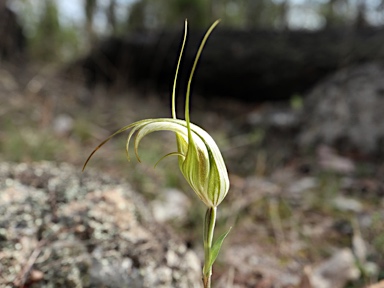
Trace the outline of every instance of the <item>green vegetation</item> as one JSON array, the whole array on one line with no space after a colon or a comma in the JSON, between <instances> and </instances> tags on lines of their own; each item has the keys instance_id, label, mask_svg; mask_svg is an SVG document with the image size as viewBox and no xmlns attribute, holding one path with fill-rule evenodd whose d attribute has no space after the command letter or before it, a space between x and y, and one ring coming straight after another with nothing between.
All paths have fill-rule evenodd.
<instances>
[{"instance_id":1,"label":"green vegetation","mask_svg":"<svg viewBox=\"0 0 384 288\"><path fill-rule=\"evenodd\" d=\"M128 31L169 28L173 28L184 19L188 19L197 28L203 28L214 19L220 18L226 26L249 29L275 29L308 28L319 29L325 27L338 27L375 25L379 23L369 23L369 13L373 14L383 10L384 5L367 5L366 1L331 0L327 1L309 1L301 4L283 0L237 0L210 1L200 0L138 0L131 3L126 3L114 0L106 1L89 0L83 1L84 5L78 5L85 18L80 22L74 23L63 17L56 0L49 0L36 3L26 0L17 0L15 6L28 38L29 50L34 60L45 61L64 62L72 59L85 50L91 48L98 39L107 35L126 35ZM311 15L311 19L303 20L301 24L298 18L293 19L292 15L299 13Z\"/></svg>"},{"instance_id":2,"label":"green vegetation","mask_svg":"<svg viewBox=\"0 0 384 288\"><path fill-rule=\"evenodd\" d=\"M28 1L24 1L19 13L28 41L29 54L33 59L44 62L57 62L62 63L67 62L77 56L81 50L81 39L77 28L74 23L67 23L64 25L59 18L60 11L58 9L57 3L53 0L47 0L37 4Z\"/></svg>"}]
</instances>

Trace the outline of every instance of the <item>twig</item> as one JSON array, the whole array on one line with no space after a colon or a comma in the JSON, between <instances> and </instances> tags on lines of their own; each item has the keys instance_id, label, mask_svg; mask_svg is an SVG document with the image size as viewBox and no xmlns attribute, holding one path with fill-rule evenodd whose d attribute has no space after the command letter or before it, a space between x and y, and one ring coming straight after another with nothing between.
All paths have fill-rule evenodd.
<instances>
[{"instance_id":1,"label":"twig","mask_svg":"<svg viewBox=\"0 0 384 288\"><path fill-rule=\"evenodd\" d=\"M16 278L13 283L15 287L23 288L27 279L27 277L38 257L41 252L42 248L46 243L46 241L44 240L40 240L35 248L31 254L28 260L19 274Z\"/></svg>"}]
</instances>

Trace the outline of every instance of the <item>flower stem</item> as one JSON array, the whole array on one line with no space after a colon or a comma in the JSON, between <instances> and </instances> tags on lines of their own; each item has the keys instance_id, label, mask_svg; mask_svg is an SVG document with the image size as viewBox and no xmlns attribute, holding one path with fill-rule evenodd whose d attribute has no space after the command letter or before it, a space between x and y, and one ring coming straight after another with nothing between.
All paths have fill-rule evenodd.
<instances>
[{"instance_id":1,"label":"flower stem","mask_svg":"<svg viewBox=\"0 0 384 288\"><path fill-rule=\"evenodd\" d=\"M204 249L205 257L203 271L203 280L204 288L211 288L211 277L212 273L211 254L212 243L213 239L214 231L216 220L216 207L212 207L208 208L205 216L204 227Z\"/></svg>"}]
</instances>

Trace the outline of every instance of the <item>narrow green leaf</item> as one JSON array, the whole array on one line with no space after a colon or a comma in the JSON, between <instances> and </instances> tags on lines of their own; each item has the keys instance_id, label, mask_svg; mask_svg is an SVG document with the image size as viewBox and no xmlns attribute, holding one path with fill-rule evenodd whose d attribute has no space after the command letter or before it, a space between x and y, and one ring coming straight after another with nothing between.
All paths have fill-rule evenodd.
<instances>
[{"instance_id":1,"label":"narrow green leaf","mask_svg":"<svg viewBox=\"0 0 384 288\"><path fill-rule=\"evenodd\" d=\"M189 109L190 95L192 79L198 62L206 42L208 39L214 28L219 24L220 20L216 20L210 27L207 31L205 35L202 40L198 50L191 70L187 86L186 96L185 105L185 120L187 124L188 132L188 138L191 138L191 134ZM189 139L189 143L193 140Z\"/></svg>"},{"instance_id":2,"label":"narrow green leaf","mask_svg":"<svg viewBox=\"0 0 384 288\"><path fill-rule=\"evenodd\" d=\"M210 253L210 267L212 267L219 253L224 240L227 236L231 230L233 228L231 227L230 227L227 232L226 232L219 237L215 242L212 247Z\"/></svg>"},{"instance_id":3,"label":"narrow green leaf","mask_svg":"<svg viewBox=\"0 0 384 288\"><path fill-rule=\"evenodd\" d=\"M169 153L160 158L155 164L154 167L155 169L159 163L160 162L164 159L169 156L176 156L185 157L184 155L178 152L173 152Z\"/></svg>"},{"instance_id":4,"label":"narrow green leaf","mask_svg":"<svg viewBox=\"0 0 384 288\"><path fill-rule=\"evenodd\" d=\"M84 172L85 168L92 157L96 152L98 150L105 144L115 136L138 125L140 125L149 120L145 119L147 120L143 120L135 122L120 129L111 135L97 146L88 157L83 166L82 172L83 170Z\"/></svg>"},{"instance_id":5,"label":"narrow green leaf","mask_svg":"<svg viewBox=\"0 0 384 288\"><path fill-rule=\"evenodd\" d=\"M172 96L172 118L175 119L176 119L176 87L178 74L181 61L187 37L187 20L185 20L184 33L184 35L181 50L180 52L178 61L175 74L173 87Z\"/></svg>"}]
</instances>

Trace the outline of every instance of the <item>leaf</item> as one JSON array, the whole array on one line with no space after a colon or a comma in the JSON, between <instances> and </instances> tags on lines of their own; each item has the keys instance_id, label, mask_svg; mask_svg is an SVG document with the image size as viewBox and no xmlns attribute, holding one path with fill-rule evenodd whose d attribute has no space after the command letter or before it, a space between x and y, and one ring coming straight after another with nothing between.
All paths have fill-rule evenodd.
<instances>
[{"instance_id":1,"label":"leaf","mask_svg":"<svg viewBox=\"0 0 384 288\"><path fill-rule=\"evenodd\" d=\"M210 253L210 261L209 266L212 267L219 253L224 240L232 229L232 227L230 227L227 232L226 232L219 237L215 242L212 247Z\"/></svg>"},{"instance_id":2,"label":"leaf","mask_svg":"<svg viewBox=\"0 0 384 288\"><path fill-rule=\"evenodd\" d=\"M155 164L154 167L155 169L159 163L160 162L164 159L169 156L174 156L185 157L184 155L178 152L173 152L169 153L160 158Z\"/></svg>"}]
</instances>

